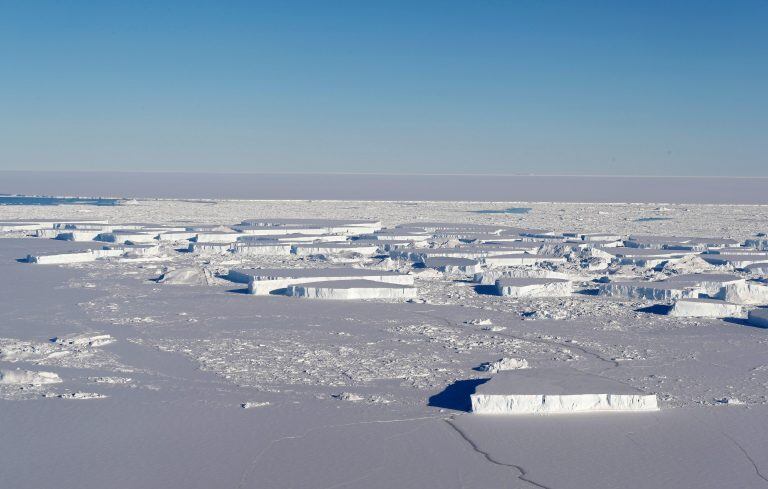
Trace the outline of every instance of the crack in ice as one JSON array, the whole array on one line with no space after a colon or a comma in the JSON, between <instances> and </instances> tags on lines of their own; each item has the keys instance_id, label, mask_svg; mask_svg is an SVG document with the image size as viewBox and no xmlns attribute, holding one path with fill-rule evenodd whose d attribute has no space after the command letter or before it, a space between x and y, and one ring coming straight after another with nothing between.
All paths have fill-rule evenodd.
<instances>
[{"instance_id":1,"label":"crack in ice","mask_svg":"<svg viewBox=\"0 0 768 489\"><path fill-rule=\"evenodd\" d=\"M291 440L302 439L317 431L328 429L342 428L347 427L370 424L382 424L415 421L443 419L441 416L423 416L425 417L408 418L388 420L383 420L363 421L352 423L314 427L307 430L303 434L282 437L273 440L255 456L247 468L243 471L240 481L236 487L238 489L242 489L251 477L257 465L262 457L277 444L286 441ZM341 483L343 485L353 481ZM330 486L333 487L342 487L340 486ZM364 478L369 476L367 474Z\"/></svg>"},{"instance_id":2,"label":"crack in ice","mask_svg":"<svg viewBox=\"0 0 768 489\"><path fill-rule=\"evenodd\" d=\"M473 450L484 458L490 463L496 465L513 469L518 472L517 478L522 481L535 487L542 489L552 489L552 488L536 482L529 478L525 469L521 466L514 464L501 462L493 458L489 453L482 450L479 447L468 435L455 425L452 418L445 418L444 420Z\"/></svg>"}]
</instances>

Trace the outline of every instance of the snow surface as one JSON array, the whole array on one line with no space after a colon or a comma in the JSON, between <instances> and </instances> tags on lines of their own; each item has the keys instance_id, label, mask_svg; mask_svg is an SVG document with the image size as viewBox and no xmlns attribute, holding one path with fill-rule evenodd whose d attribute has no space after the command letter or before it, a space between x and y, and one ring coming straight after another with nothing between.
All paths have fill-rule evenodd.
<instances>
[{"instance_id":1,"label":"snow surface","mask_svg":"<svg viewBox=\"0 0 768 489\"><path fill-rule=\"evenodd\" d=\"M606 488L697 487L766 487L768 426L768 336L756 323L766 275L703 262L701 253L746 256L759 249L746 243L768 228L768 208L757 206L452 202L138 201L123 206L0 207L0 221L70 222L104 221L107 226L158 235L173 229L213 232L247 221L290 220L296 228L318 226L295 219L380 221L386 229L422 227L429 249L494 248L493 240L528 239L529 253L562 258L557 262L491 269L481 264L478 281L421 268L409 260L365 256L351 268L315 256L184 253L190 236L159 242L156 252L138 259L121 256L59 266L33 266L18 259L99 248L102 244L30 237L36 230L6 230L0 237L0 370L50 372L62 380L51 384L0 384L0 409L4 439L0 452L3 488L167 488L493 487ZM659 411L545 416L474 416L469 398L491 374L568 369L611 380L610 390L553 395L655 395ZM245 285L225 279L229 270L292 270L294 276L326 276L330 267L406 278L419 292L414 300L320 301L243 294ZM753 319L675 317L653 300L594 295L609 280L697 287L700 294L747 293L750 303L740 305ZM686 247L690 258L658 269L609 261L594 251L606 243L575 238L601 233L607 236L657 236L659 245ZM565 297L498 297L492 283L504 276L568 278L578 292ZM185 287L156 282L162 274L185 269L203 270L207 283ZM570 409L611 403L598 397L559 400ZM476 211L528 206L527 214L489 214ZM301 241L311 243L350 238L342 233ZM650 215L667 217L665 221L637 221ZM408 249L411 243L382 239ZM504 371L506 367L522 365L529 369ZM705 272L708 279L684 277Z\"/></svg>"},{"instance_id":2,"label":"snow surface","mask_svg":"<svg viewBox=\"0 0 768 489\"><path fill-rule=\"evenodd\" d=\"M756 309L749 312L748 319L749 324L763 328L768 328L768 309Z\"/></svg>"}]
</instances>

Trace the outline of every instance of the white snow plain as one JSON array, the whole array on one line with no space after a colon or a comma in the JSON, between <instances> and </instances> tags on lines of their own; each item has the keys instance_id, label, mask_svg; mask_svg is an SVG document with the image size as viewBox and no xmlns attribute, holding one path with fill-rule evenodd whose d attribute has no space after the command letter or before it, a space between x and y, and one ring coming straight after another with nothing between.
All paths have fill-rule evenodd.
<instances>
[{"instance_id":1,"label":"white snow plain","mask_svg":"<svg viewBox=\"0 0 768 489\"><path fill-rule=\"evenodd\" d=\"M0 371L0 419L3 423L0 469L4 486L16 488L167 488L494 487L600 488L719 487L767 487L768 345L764 270L738 262L708 263L701 256L760 256L768 223L767 206L444 202L138 200L119 206L0 207ZM68 222L101 225L150 244L86 262L41 266L24 258L100 249L105 243L54 239ZM285 296L286 288L319 281L336 290L333 282L371 280L415 291L415 299L302 300ZM526 404L528 411L543 412L541 405L558 406L557 416L471 414L471 396L495 385L486 379L523 372L530 382L499 386L498 396L559 396ZM617 283L690 291L694 303L739 305L740 315L716 306L718 318L668 315L674 300L668 293L597 295L601 286ZM458 269L424 268L412 259L427 249L426 257L494 256L508 251L550 258L527 265ZM503 277L562 279L572 284L572 294L561 297L513 297L496 295L494 283ZM349 257L345 253L294 254L285 245L356 242L365 248L376 240L376 253ZM239 238L217 253L187 253L190 240L201 234ZM686 255L675 262L626 261L610 250L632 244L654 251L643 256ZM654 399L659 410L617 413L573 411L620 406L651 408ZM251 277L265 278L264 294L247 294ZM585 391L567 371L600 382ZM265 245L258 253L238 252L239 243ZM556 374L558 391L545 391L549 371ZM523 214L503 213L513 207L530 209ZM40 372L61 382L41 383ZM634 400L608 396L653 396Z\"/></svg>"}]
</instances>

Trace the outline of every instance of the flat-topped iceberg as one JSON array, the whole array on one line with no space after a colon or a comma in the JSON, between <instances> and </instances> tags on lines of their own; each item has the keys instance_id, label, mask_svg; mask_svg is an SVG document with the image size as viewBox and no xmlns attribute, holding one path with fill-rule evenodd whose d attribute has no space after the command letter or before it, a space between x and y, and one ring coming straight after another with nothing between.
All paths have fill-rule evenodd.
<instances>
[{"instance_id":1,"label":"flat-topped iceberg","mask_svg":"<svg viewBox=\"0 0 768 489\"><path fill-rule=\"evenodd\" d=\"M737 269L741 269L753 264L768 261L768 254L764 253L759 254L705 254L701 255L701 258L708 263L719 266L730 266Z\"/></svg>"},{"instance_id":2,"label":"flat-topped iceberg","mask_svg":"<svg viewBox=\"0 0 768 489\"><path fill-rule=\"evenodd\" d=\"M234 246L235 246L233 242L204 242L194 241L189 243L188 247L188 251L192 253L226 253L231 252Z\"/></svg>"},{"instance_id":3,"label":"flat-topped iceberg","mask_svg":"<svg viewBox=\"0 0 768 489\"><path fill-rule=\"evenodd\" d=\"M275 242L270 242L266 241L262 242L256 241L239 241L232 246L232 251L237 254L252 255L287 255L291 253L292 248L290 244Z\"/></svg>"},{"instance_id":4,"label":"flat-topped iceberg","mask_svg":"<svg viewBox=\"0 0 768 489\"><path fill-rule=\"evenodd\" d=\"M365 255L372 255L377 253L379 247L375 244L368 244L364 242L360 243L356 242L343 242L339 243L324 243L302 244L296 244L292 246L291 251L294 254L300 256L326 254L336 254L353 252Z\"/></svg>"},{"instance_id":5,"label":"flat-topped iceberg","mask_svg":"<svg viewBox=\"0 0 768 489\"><path fill-rule=\"evenodd\" d=\"M423 265L428 268L433 268L439 271L447 273L478 273L481 267L479 261L467 258L451 257L428 257L423 260Z\"/></svg>"},{"instance_id":6,"label":"flat-topped iceberg","mask_svg":"<svg viewBox=\"0 0 768 489\"><path fill-rule=\"evenodd\" d=\"M726 317L741 317L743 314L743 306L716 299L698 298L684 298L676 301L668 313L670 316L679 317L723 318Z\"/></svg>"},{"instance_id":7,"label":"flat-topped iceberg","mask_svg":"<svg viewBox=\"0 0 768 489\"><path fill-rule=\"evenodd\" d=\"M381 299L413 299L417 297L417 291L415 287L411 286L368 280L333 280L320 282L297 284L288 286L285 294L289 296L317 299L342 300Z\"/></svg>"},{"instance_id":8,"label":"flat-topped iceberg","mask_svg":"<svg viewBox=\"0 0 768 489\"><path fill-rule=\"evenodd\" d=\"M544 369L522 369L498 372L486 383L479 386L474 394L470 395L472 412L478 414L497 414L510 415L533 414L567 414L591 412L611 412L658 411L656 394L647 394L618 381L568 368L548 368Z\"/></svg>"},{"instance_id":9,"label":"flat-topped iceberg","mask_svg":"<svg viewBox=\"0 0 768 489\"><path fill-rule=\"evenodd\" d=\"M317 269L239 269L234 271L230 270L229 277L234 277L236 281L241 281L247 276L249 293L256 295L266 295L296 284L332 281L365 280L403 285L413 285L413 276L385 270L373 270L358 268L319 268Z\"/></svg>"},{"instance_id":10,"label":"flat-topped iceberg","mask_svg":"<svg viewBox=\"0 0 768 489\"><path fill-rule=\"evenodd\" d=\"M57 373L52 372L40 371L33 371L17 369L16 370L2 369L0 372L0 384L13 385L40 385L58 383L63 382Z\"/></svg>"},{"instance_id":11,"label":"flat-topped iceberg","mask_svg":"<svg viewBox=\"0 0 768 489\"><path fill-rule=\"evenodd\" d=\"M501 278L546 278L569 279L569 275L565 273L553 271L541 268L529 267L509 267L511 268L488 270L475 274L473 278L473 282L483 285L494 285L497 280Z\"/></svg>"},{"instance_id":12,"label":"flat-topped iceberg","mask_svg":"<svg viewBox=\"0 0 768 489\"><path fill-rule=\"evenodd\" d=\"M106 248L59 253L34 255L27 255L25 262L37 264L69 264L91 262L103 258L119 257L123 255L127 252L122 249L114 249L106 247Z\"/></svg>"},{"instance_id":13,"label":"flat-topped iceberg","mask_svg":"<svg viewBox=\"0 0 768 489\"><path fill-rule=\"evenodd\" d=\"M499 278L495 284L497 295L519 298L530 297L561 297L571 295L573 291L572 282L564 279L550 278Z\"/></svg>"},{"instance_id":14,"label":"flat-topped iceberg","mask_svg":"<svg viewBox=\"0 0 768 489\"><path fill-rule=\"evenodd\" d=\"M519 254L503 254L491 256L487 256L482 260L486 265L494 267L525 266L531 266L543 263L562 263L566 262L566 258L547 255L530 254L526 253Z\"/></svg>"},{"instance_id":15,"label":"flat-topped iceberg","mask_svg":"<svg viewBox=\"0 0 768 489\"><path fill-rule=\"evenodd\" d=\"M721 274L686 274L671 277L667 280L650 282L637 280L609 282L599 285L599 295L618 298L629 299L654 300L668 301L686 298L697 298L702 295L716 296L715 298L731 301L718 295L725 288L744 283L744 279L735 275Z\"/></svg>"},{"instance_id":16,"label":"flat-topped iceberg","mask_svg":"<svg viewBox=\"0 0 768 489\"><path fill-rule=\"evenodd\" d=\"M754 263L744 267L744 271L752 274L759 275L768 275L768 261L763 262Z\"/></svg>"}]
</instances>

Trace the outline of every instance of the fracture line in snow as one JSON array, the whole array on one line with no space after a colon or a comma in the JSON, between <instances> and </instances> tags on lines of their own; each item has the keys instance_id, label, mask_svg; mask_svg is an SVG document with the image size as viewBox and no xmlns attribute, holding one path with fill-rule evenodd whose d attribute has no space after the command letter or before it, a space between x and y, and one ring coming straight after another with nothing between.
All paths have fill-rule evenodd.
<instances>
[{"instance_id":1,"label":"fracture line in snow","mask_svg":"<svg viewBox=\"0 0 768 489\"><path fill-rule=\"evenodd\" d=\"M310 428L300 435L286 436L273 440L256 455L249 466L245 469L237 486L237 489L242 489L250 478L262 456L266 453L275 445L284 441L291 440L302 439L314 432L326 429L331 429L348 427L360 425L373 424L381 424L428 420L436 420L445 419L441 416L423 416L425 417L408 418L388 420L383 420L363 421L352 423L333 425L327 425Z\"/></svg>"},{"instance_id":2,"label":"fracture line in snow","mask_svg":"<svg viewBox=\"0 0 768 489\"><path fill-rule=\"evenodd\" d=\"M476 443L472 439L453 423L453 418L448 418L443 420L476 452L482 456L490 463L496 465L510 468L515 470L520 474L516 477L522 481L535 487L542 489L552 489L549 487L538 483L528 478L526 470L522 466L501 462L495 459L488 453L480 449Z\"/></svg>"},{"instance_id":3,"label":"fracture line in snow","mask_svg":"<svg viewBox=\"0 0 768 489\"><path fill-rule=\"evenodd\" d=\"M756 475L764 481L768 483L768 478L762 474L756 462L750 455L746 449L737 441L732 437L726 433L721 431L722 434L727 438L738 448L753 467L755 471Z\"/></svg>"},{"instance_id":4,"label":"fracture line in snow","mask_svg":"<svg viewBox=\"0 0 768 489\"><path fill-rule=\"evenodd\" d=\"M734 438L721 429L716 429L719 433L730 441L744 456L752 466L757 476L758 477L767 483L768 483L768 478L760 470L756 462L745 448ZM709 425L705 423L694 414L694 418L701 424L708 427Z\"/></svg>"}]
</instances>

